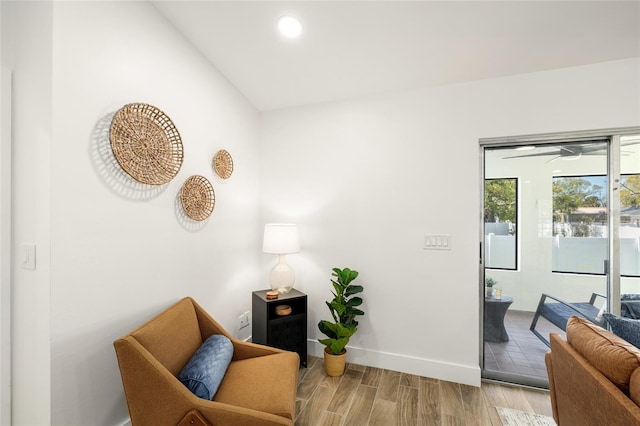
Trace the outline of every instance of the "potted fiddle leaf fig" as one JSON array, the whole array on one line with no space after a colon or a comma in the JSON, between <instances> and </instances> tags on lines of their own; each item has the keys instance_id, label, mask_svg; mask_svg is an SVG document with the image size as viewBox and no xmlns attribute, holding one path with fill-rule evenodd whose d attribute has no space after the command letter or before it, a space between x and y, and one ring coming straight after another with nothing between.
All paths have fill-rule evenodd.
<instances>
[{"instance_id":1,"label":"potted fiddle leaf fig","mask_svg":"<svg viewBox=\"0 0 640 426\"><path fill-rule=\"evenodd\" d=\"M346 362L346 346L352 336L356 333L358 324L356 317L365 313L358 308L363 302L362 298L354 295L363 292L363 286L351 284L358 277L358 272L347 268L342 269L333 268L332 276L336 278L331 280L334 289L333 293L334 299L326 302L334 321L322 320L318 323L319 330L328 337L317 341L324 345L325 372L330 376L340 376L344 373Z\"/></svg>"}]
</instances>

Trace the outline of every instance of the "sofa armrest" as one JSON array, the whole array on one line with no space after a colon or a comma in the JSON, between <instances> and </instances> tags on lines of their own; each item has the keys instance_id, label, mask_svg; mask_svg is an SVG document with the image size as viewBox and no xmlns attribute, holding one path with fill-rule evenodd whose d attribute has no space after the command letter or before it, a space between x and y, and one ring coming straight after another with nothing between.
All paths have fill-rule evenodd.
<instances>
[{"instance_id":1,"label":"sofa armrest","mask_svg":"<svg viewBox=\"0 0 640 426\"><path fill-rule=\"evenodd\" d=\"M279 425L293 425L292 419L254 410L202 399L193 394L172 374L161 364L132 336L127 336L114 342L131 420L133 426L176 426L188 411L196 409L214 426L231 425L245 426L260 425L270 426Z\"/></svg>"},{"instance_id":2,"label":"sofa armrest","mask_svg":"<svg viewBox=\"0 0 640 426\"><path fill-rule=\"evenodd\" d=\"M592 424L596 425L624 426L634 424L640 424L640 408L626 395L581 355L573 346L556 334L551 334L550 339L551 343L550 364L553 368L549 371L550 379L551 400L555 401L554 418L559 426Z\"/></svg>"},{"instance_id":3,"label":"sofa armrest","mask_svg":"<svg viewBox=\"0 0 640 426\"><path fill-rule=\"evenodd\" d=\"M553 367L551 353L549 350L545 355L545 365L546 365L549 384L550 400L552 408L553 417L557 425L559 423L558 416L558 411L556 397L556 392L554 380ZM550 339L555 339L554 335L558 336L554 332L550 337Z\"/></svg>"}]
</instances>

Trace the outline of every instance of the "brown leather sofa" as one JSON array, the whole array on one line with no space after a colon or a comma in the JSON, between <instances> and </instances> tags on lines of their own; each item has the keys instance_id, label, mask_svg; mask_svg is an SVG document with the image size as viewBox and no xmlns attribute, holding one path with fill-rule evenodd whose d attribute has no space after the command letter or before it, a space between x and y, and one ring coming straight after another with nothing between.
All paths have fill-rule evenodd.
<instances>
[{"instance_id":1,"label":"brown leather sofa","mask_svg":"<svg viewBox=\"0 0 640 426\"><path fill-rule=\"evenodd\" d=\"M255 426L254 425L294 425L296 390L299 367L299 358L297 354L265 346L240 341L232 337L191 298L185 298L127 335L114 342L132 426L174 426L180 424ZM176 378L203 341L213 334L223 334L233 342L233 356L218 390L211 401L197 397Z\"/></svg>"},{"instance_id":2,"label":"brown leather sofa","mask_svg":"<svg viewBox=\"0 0 640 426\"><path fill-rule=\"evenodd\" d=\"M621 426L640 425L640 350L612 333L583 319L572 315L567 324L567 341L555 333L550 335L551 349L546 355L545 360L548 373L553 415L558 426L585 426L594 425Z\"/></svg>"}]
</instances>

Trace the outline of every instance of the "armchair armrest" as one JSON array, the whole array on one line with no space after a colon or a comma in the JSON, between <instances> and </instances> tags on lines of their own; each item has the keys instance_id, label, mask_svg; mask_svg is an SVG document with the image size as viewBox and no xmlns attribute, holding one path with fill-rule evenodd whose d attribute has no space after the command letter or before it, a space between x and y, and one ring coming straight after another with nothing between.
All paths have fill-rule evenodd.
<instances>
[{"instance_id":1,"label":"armchair armrest","mask_svg":"<svg viewBox=\"0 0 640 426\"><path fill-rule=\"evenodd\" d=\"M594 304L597 297L605 297L598 293L592 293L589 302L575 303L570 303L549 294L543 292L539 302L531 324L529 329L544 343L550 347L550 342L536 330L537 323L540 316L551 322L556 326L564 331L568 320L571 315L575 315L602 326L604 319L597 320L598 310ZM555 303L546 303L546 298L552 299Z\"/></svg>"},{"instance_id":2,"label":"armchair armrest","mask_svg":"<svg viewBox=\"0 0 640 426\"><path fill-rule=\"evenodd\" d=\"M605 300L608 298L604 295L603 294L594 292L591 296L589 302L592 305L596 304L595 303L596 298L600 297L601 298Z\"/></svg>"},{"instance_id":3,"label":"armchair armrest","mask_svg":"<svg viewBox=\"0 0 640 426\"><path fill-rule=\"evenodd\" d=\"M233 361L262 356L271 355L279 353L286 352L286 351L280 349L258 344L251 343L236 339L233 339L234 352L233 357Z\"/></svg>"},{"instance_id":4,"label":"armchair armrest","mask_svg":"<svg viewBox=\"0 0 640 426\"><path fill-rule=\"evenodd\" d=\"M194 306L200 329L203 341L214 334L222 334L229 338L234 347L233 361L261 356L270 355L283 352L283 350L261 345L245 342L236 338L230 334L218 323L199 305L192 299L191 300Z\"/></svg>"},{"instance_id":5,"label":"armchair armrest","mask_svg":"<svg viewBox=\"0 0 640 426\"><path fill-rule=\"evenodd\" d=\"M574 303L570 303L558 298L545 293L543 293L540 303L540 307L544 305L544 301L546 298L550 298L563 305L567 308L573 311L581 317L593 322L598 323L595 318L592 314L579 307ZM593 292L589 304L593 305L593 302L598 294Z\"/></svg>"}]
</instances>

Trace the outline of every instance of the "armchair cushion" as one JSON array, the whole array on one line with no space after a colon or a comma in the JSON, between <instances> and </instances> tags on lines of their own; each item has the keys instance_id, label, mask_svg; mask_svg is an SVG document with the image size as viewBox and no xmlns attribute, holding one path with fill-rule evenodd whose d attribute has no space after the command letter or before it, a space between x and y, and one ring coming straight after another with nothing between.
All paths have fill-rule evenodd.
<instances>
[{"instance_id":1,"label":"armchair cushion","mask_svg":"<svg viewBox=\"0 0 640 426\"><path fill-rule=\"evenodd\" d=\"M291 352L283 352L270 355L255 357L232 362L228 369L225 378L213 400L219 402L235 406L249 408L278 415L293 420L295 413L295 393L300 360L297 353Z\"/></svg>"},{"instance_id":2,"label":"armchair cushion","mask_svg":"<svg viewBox=\"0 0 640 426\"><path fill-rule=\"evenodd\" d=\"M609 313L605 313L604 316L607 321L610 325L613 333L635 346L635 347L640 348L640 320L618 317Z\"/></svg>"},{"instance_id":3,"label":"armchair cushion","mask_svg":"<svg viewBox=\"0 0 640 426\"><path fill-rule=\"evenodd\" d=\"M233 347L232 343L226 336L219 334L215 334L206 339L204 343L200 346L179 374L178 379L193 393L197 396L210 401L214 396L224 376L233 354Z\"/></svg>"},{"instance_id":4,"label":"armchair cushion","mask_svg":"<svg viewBox=\"0 0 640 426\"><path fill-rule=\"evenodd\" d=\"M621 314L620 316L633 319L640 319L640 294L621 294Z\"/></svg>"}]
</instances>

